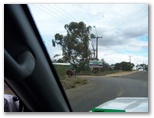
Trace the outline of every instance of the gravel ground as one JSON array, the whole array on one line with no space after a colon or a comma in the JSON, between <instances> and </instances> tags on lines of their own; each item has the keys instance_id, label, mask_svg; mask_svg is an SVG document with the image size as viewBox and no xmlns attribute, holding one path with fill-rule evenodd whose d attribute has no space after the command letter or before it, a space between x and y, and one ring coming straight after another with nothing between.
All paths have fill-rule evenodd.
<instances>
[{"instance_id":1,"label":"gravel ground","mask_svg":"<svg viewBox=\"0 0 154 118\"><path fill-rule=\"evenodd\" d=\"M120 72L106 75L100 76L97 77L109 77L122 76L129 75L137 72L139 71L122 71L124 72ZM93 77L92 78L95 76L84 75L79 76L77 77L86 77L84 78L89 77L87 78L91 77L89 78Z\"/></svg>"}]
</instances>

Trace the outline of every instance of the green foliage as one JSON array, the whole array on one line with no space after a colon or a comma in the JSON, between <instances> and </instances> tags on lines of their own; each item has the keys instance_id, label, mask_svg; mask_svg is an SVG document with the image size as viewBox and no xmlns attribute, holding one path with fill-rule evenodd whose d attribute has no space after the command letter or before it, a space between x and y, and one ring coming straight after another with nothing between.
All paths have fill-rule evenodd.
<instances>
[{"instance_id":1,"label":"green foliage","mask_svg":"<svg viewBox=\"0 0 154 118\"><path fill-rule=\"evenodd\" d=\"M143 63L144 64L139 64L135 66L139 69L142 68L147 71L148 71L148 65L147 65Z\"/></svg>"},{"instance_id":2,"label":"green foliage","mask_svg":"<svg viewBox=\"0 0 154 118\"><path fill-rule=\"evenodd\" d=\"M65 79L66 77L66 71L70 68L68 67L58 65L54 65L58 74L58 75L60 78L61 79Z\"/></svg>"},{"instance_id":3,"label":"green foliage","mask_svg":"<svg viewBox=\"0 0 154 118\"><path fill-rule=\"evenodd\" d=\"M108 71L112 70L109 64L107 62L106 63L104 59L101 59L102 63L103 67L102 65L101 71L103 71L101 72Z\"/></svg>"},{"instance_id":4,"label":"green foliage","mask_svg":"<svg viewBox=\"0 0 154 118\"><path fill-rule=\"evenodd\" d=\"M87 25L83 22L78 22L80 23L75 22L71 22L71 23L65 25L64 27L67 33L65 36L60 34L59 33L55 34L55 38L56 39L52 40L53 44L53 46L60 45L62 48L63 56L63 60L64 62L68 62L72 64L74 68L77 68L77 70L85 70L89 69L88 66L85 66L89 63L89 59L91 52L89 48L89 44L91 33L90 35L91 26L85 26Z\"/></svg>"},{"instance_id":5,"label":"green foliage","mask_svg":"<svg viewBox=\"0 0 154 118\"><path fill-rule=\"evenodd\" d=\"M120 63L117 63L114 65L114 69L117 70L128 71L132 71L132 69L134 66L134 64L129 62L124 62L124 61Z\"/></svg>"},{"instance_id":6,"label":"green foliage","mask_svg":"<svg viewBox=\"0 0 154 118\"><path fill-rule=\"evenodd\" d=\"M61 58L56 61L58 63L63 63L63 58L62 60Z\"/></svg>"}]
</instances>

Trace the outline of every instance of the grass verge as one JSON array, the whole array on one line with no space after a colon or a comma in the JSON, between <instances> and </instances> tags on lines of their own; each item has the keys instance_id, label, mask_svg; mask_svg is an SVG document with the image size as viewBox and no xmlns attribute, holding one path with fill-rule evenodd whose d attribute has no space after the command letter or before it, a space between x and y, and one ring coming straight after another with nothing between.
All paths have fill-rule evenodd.
<instances>
[{"instance_id":1,"label":"grass verge","mask_svg":"<svg viewBox=\"0 0 154 118\"><path fill-rule=\"evenodd\" d=\"M65 90L67 89L74 88L77 86L83 85L88 83L88 80L84 78L81 78L74 77L70 78L62 79L60 80L62 84L62 85Z\"/></svg>"}]
</instances>

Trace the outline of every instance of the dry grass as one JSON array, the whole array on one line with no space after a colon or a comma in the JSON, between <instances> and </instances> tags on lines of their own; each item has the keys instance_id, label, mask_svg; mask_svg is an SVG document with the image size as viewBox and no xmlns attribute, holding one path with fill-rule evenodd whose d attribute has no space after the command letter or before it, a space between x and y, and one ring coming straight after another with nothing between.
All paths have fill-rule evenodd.
<instances>
[{"instance_id":1,"label":"dry grass","mask_svg":"<svg viewBox=\"0 0 154 118\"><path fill-rule=\"evenodd\" d=\"M64 89L76 88L74 87L78 86L83 85L88 83L88 80L84 78L80 78L74 77L72 78L62 79L61 82Z\"/></svg>"},{"instance_id":2,"label":"dry grass","mask_svg":"<svg viewBox=\"0 0 154 118\"><path fill-rule=\"evenodd\" d=\"M111 75L111 77L114 76L123 76L132 74L138 71L124 71L116 73L112 74L105 75L110 77Z\"/></svg>"},{"instance_id":3,"label":"dry grass","mask_svg":"<svg viewBox=\"0 0 154 118\"><path fill-rule=\"evenodd\" d=\"M104 75L99 74L101 75L97 76L99 75L81 75L77 77L84 78L88 78L101 77L99 78L105 77L109 77L122 76L129 75L137 72L139 71L122 71L120 72L112 73Z\"/></svg>"}]
</instances>

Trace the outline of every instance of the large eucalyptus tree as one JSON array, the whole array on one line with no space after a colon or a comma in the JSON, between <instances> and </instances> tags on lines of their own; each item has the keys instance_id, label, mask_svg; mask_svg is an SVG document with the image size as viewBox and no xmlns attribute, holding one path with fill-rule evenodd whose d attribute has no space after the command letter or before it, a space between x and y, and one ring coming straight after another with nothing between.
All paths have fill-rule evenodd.
<instances>
[{"instance_id":1,"label":"large eucalyptus tree","mask_svg":"<svg viewBox=\"0 0 154 118\"><path fill-rule=\"evenodd\" d=\"M60 45L62 48L63 58L64 62L68 62L72 64L72 65L80 70L87 70L91 53L90 49L89 48L89 43L91 35L90 30L91 32L91 26L85 26L87 25L83 22L78 22L80 23L75 22L71 22L71 23L65 25L64 27L67 33L65 36L61 34L57 33L55 34L55 38L56 39L52 40L53 44L53 46Z\"/></svg>"}]
</instances>

